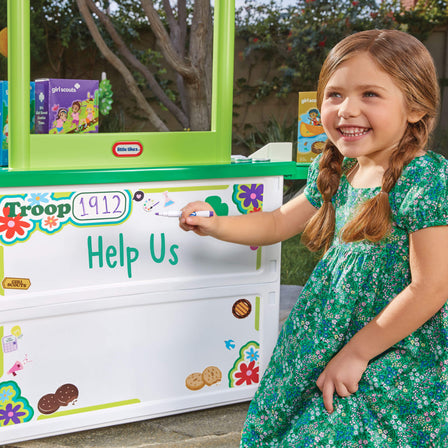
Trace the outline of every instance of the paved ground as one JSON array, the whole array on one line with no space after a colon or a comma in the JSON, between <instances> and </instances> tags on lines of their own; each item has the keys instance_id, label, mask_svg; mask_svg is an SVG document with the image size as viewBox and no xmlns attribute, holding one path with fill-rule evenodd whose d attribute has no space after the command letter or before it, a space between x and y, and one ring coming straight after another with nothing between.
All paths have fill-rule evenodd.
<instances>
[{"instance_id":1,"label":"paved ground","mask_svg":"<svg viewBox=\"0 0 448 448\"><path fill-rule=\"evenodd\" d=\"M0 448L148 448L152 447L161 448L238 448L241 431L247 411L249 403L237 404L138 422L91 430L9 445L0 445ZM282 285L280 297L280 325L284 322L296 300L301 287L290 285Z\"/></svg>"}]
</instances>

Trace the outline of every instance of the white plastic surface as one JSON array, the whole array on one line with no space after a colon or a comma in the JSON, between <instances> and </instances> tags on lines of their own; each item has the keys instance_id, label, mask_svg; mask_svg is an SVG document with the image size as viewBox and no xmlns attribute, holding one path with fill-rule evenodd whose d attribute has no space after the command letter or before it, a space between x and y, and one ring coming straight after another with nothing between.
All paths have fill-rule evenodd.
<instances>
[{"instance_id":1,"label":"white plastic surface","mask_svg":"<svg viewBox=\"0 0 448 448\"><path fill-rule=\"evenodd\" d=\"M282 203L282 177L200 181L143 184L136 185L67 186L50 189L13 189L1 191L0 208L23 212L25 216L11 217L5 210L0 220L4 225L0 231L3 276L0 307L0 410L11 416L6 426L0 426L0 441L7 443L165 415L246 400L252 397L268 361L278 335L280 264L280 245L260 248L251 248L217 241L180 230L176 219L155 216L154 211L182 208L190 200L211 200L222 212L227 207L229 214L258 212L254 209L272 210ZM50 401L68 384L63 400L43 407L43 397Z\"/></svg>"}]
</instances>

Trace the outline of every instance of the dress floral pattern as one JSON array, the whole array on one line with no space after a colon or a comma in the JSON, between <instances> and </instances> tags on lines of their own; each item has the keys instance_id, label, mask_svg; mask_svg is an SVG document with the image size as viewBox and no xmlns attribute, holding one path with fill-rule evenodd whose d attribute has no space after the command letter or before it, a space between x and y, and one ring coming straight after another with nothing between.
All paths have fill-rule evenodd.
<instances>
[{"instance_id":1,"label":"dress floral pattern","mask_svg":"<svg viewBox=\"0 0 448 448\"><path fill-rule=\"evenodd\" d=\"M337 235L360 203L378 193L379 188L356 189L342 176L339 188L332 200L336 209L336 235L332 245L315 268L282 330L269 365L249 409L241 440L241 448L290 447L448 447L448 305L444 307L419 329L371 361L361 379L358 392L348 397L334 396L334 412L330 415L325 410L321 393L314 382L330 360L350 339L410 283L409 250L409 234L426 227L448 225L448 162L440 155L430 152L411 161L389 195L393 216L392 232L378 243L367 242L343 243ZM321 207L322 199L316 185L319 157L310 168L305 195L315 207ZM344 159L342 172L347 172L355 163L355 159Z\"/></svg>"}]
</instances>

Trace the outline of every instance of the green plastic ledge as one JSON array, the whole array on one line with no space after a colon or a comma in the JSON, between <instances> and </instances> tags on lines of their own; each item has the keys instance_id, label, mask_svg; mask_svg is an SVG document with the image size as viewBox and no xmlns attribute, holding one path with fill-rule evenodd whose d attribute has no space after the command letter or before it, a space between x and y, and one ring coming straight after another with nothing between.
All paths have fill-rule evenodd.
<instances>
[{"instance_id":1,"label":"green plastic ledge","mask_svg":"<svg viewBox=\"0 0 448 448\"><path fill-rule=\"evenodd\" d=\"M288 179L306 179L309 164L292 162L265 162L267 163L203 165L177 167L163 167L132 169L102 169L38 171L16 171L5 168L0 170L0 188L15 187L69 185L119 183L169 181L204 179L215 179L266 176L283 176Z\"/></svg>"}]
</instances>

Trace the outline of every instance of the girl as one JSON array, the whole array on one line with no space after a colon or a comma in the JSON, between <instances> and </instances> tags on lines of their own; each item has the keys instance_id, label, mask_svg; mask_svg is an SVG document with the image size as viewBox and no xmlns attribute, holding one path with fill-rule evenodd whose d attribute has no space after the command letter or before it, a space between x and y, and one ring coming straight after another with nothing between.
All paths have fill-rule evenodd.
<instances>
[{"instance_id":1,"label":"girl","mask_svg":"<svg viewBox=\"0 0 448 448\"><path fill-rule=\"evenodd\" d=\"M63 125L67 118L68 113L66 109L62 108L61 107L58 111L56 120L55 125L58 133L62 133L63 131Z\"/></svg>"},{"instance_id":2,"label":"girl","mask_svg":"<svg viewBox=\"0 0 448 448\"><path fill-rule=\"evenodd\" d=\"M241 447L405 447L448 446L448 326L446 301L448 297L448 163L443 157L425 149L429 135L434 126L439 99L435 69L429 53L419 41L404 32L373 30L355 34L343 40L331 51L322 68L318 88L318 104L328 141L323 152L311 165L305 192L277 210L240 216L203 218L189 216L193 211L211 207L203 203L193 203L186 206L179 223L183 229L229 241L253 245L272 244L301 232L308 247L325 253L313 272L282 330L271 360L249 410L242 436Z\"/></svg>"},{"instance_id":3,"label":"girl","mask_svg":"<svg viewBox=\"0 0 448 448\"><path fill-rule=\"evenodd\" d=\"M74 101L72 104L72 123L76 128L79 127L79 119L80 121L79 115L81 107L81 103L78 101Z\"/></svg>"}]
</instances>

